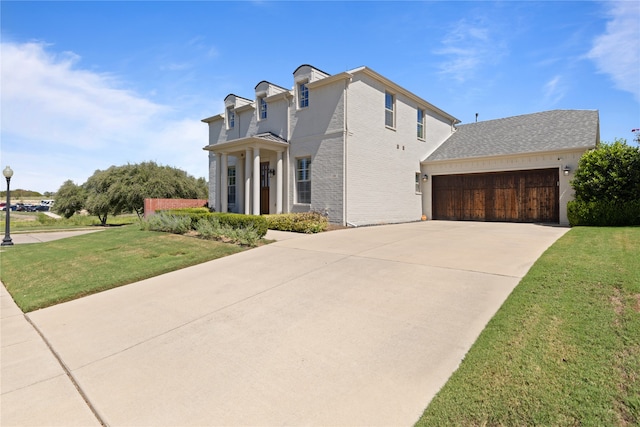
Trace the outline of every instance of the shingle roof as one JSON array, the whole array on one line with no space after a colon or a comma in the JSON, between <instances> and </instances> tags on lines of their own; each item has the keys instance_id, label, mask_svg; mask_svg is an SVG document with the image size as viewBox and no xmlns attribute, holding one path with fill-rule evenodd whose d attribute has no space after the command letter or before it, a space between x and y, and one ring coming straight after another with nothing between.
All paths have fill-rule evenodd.
<instances>
[{"instance_id":1,"label":"shingle roof","mask_svg":"<svg viewBox=\"0 0 640 427\"><path fill-rule=\"evenodd\" d=\"M255 135L256 138L260 138L265 140L284 143L288 143L289 142L285 139L280 137L271 132L265 132L267 133L263 133Z\"/></svg>"},{"instance_id":2,"label":"shingle roof","mask_svg":"<svg viewBox=\"0 0 640 427\"><path fill-rule=\"evenodd\" d=\"M428 157L426 161L448 160L541 152L575 148L594 148L599 140L599 114L597 110L553 110L548 111L468 124L458 126L456 132Z\"/></svg>"}]
</instances>

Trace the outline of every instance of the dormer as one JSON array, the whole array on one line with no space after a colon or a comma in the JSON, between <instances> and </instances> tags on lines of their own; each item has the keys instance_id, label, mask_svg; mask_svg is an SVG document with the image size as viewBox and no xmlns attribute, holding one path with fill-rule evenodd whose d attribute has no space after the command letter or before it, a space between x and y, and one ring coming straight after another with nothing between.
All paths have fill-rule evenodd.
<instances>
[{"instance_id":1,"label":"dormer","mask_svg":"<svg viewBox=\"0 0 640 427\"><path fill-rule=\"evenodd\" d=\"M236 124L236 112L242 111L246 109L253 108L252 102L254 101L232 94L230 94L224 99L225 107L225 113L224 113L226 125L227 130L233 129Z\"/></svg>"},{"instance_id":2,"label":"dormer","mask_svg":"<svg viewBox=\"0 0 640 427\"><path fill-rule=\"evenodd\" d=\"M294 91L296 99L296 109L303 109L309 106L309 90L308 85L316 81L329 77L331 75L309 65L305 64L298 67L294 72Z\"/></svg>"},{"instance_id":3,"label":"dormer","mask_svg":"<svg viewBox=\"0 0 640 427\"><path fill-rule=\"evenodd\" d=\"M265 120L268 116L268 102L284 97L289 95L289 91L286 89L266 81L262 81L255 86L255 93L256 99L255 103L257 111L256 111L258 120Z\"/></svg>"}]
</instances>

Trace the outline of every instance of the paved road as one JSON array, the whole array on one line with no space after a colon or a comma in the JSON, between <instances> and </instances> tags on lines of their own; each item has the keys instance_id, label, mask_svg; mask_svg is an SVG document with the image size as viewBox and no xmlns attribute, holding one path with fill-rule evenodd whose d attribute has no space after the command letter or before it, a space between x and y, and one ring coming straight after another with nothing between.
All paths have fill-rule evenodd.
<instances>
[{"instance_id":1,"label":"paved road","mask_svg":"<svg viewBox=\"0 0 640 427\"><path fill-rule=\"evenodd\" d=\"M277 243L28 314L30 320L44 336L88 400L86 407L77 409L79 425L84 423L90 406L104 425L412 425L453 371L492 316L540 254L568 229L564 228L521 224L428 221L419 223L341 230L312 236L283 234ZM54 423L54 415L37 412L38 393L32 393L28 413L16 407L5 417L5 401L20 405L13 392L5 392L3 355L3 400L2 425L29 424L38 416ZM19 388L22 397L43 382Z\"/></svg>"}]
</instances>

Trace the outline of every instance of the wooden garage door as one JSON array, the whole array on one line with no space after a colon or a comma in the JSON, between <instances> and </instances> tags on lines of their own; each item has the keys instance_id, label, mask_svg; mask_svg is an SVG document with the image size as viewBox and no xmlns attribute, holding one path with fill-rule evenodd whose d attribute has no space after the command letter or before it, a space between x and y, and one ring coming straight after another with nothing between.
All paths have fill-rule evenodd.
<instances>
[{"instance_id":1,"label":"wooden garage door","mask_svg":"<svg viewBox=\"0 0 640 427\"><path fill-rule=\"evenodd\" d=\"M559 223L559 205L558 168L552 169L530 170L476 174L433 176L432 191L433 219L459 220Z\"/></svg>"}]
</instances>

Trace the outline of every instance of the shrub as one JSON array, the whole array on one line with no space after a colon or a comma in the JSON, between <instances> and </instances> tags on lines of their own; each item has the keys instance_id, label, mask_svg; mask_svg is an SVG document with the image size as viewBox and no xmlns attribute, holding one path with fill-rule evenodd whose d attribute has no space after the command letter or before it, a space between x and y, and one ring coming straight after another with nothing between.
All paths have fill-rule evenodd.
<instances>
[{"instance_id":1,"label":"shrub","mask_svg":"<svg viewBox=\"0 0 640 427\"><path fill-rule=\"evenodd\" d=\"M269 229L284 231L288 231L304 233L318 233L326 230L328 226L328 221L327 217L317 212L309 212L305 213L280 214L276 215L266 215L265 218L268 224Z\"/></svg>"},{"instance_id":2,"label":"shrub","mask_svg":"<svg viewBox=\"0 0 640 427\"><path fill-rule=\"evenodd\" d=\"M220 240L248 246L255 246L260 238L255 228L256 227L234 228L226 224L222 224L214 217L210 217L208 218L203 218L198 221L195 227L196 230L201 237L205 239L213 239Z\"/></svg>"},{"instance_id":3,"label":"shrub","mask_svg":"<svg viewBox=\"0 0 640 427\"><path fill-rule=\"evenodd\" d=\"M145 229L153 231L157 231L168 232L176 234L183 234L191 230L192 219L188 216L171 214L162 212L164 213L159 213L152 216L147 220L144 226Z\"/></svg>"},{"instance_id":4,"label":"shrub","mask_svg":"<svg viewBox=\"0 0 640 427\"><path fill-rule=\"evenodd\" d=\"M224 213L212 212L208 218L216 218L221 225L227 225L234 229L245 229L254 228L260 239L265 236L268 229L267 221L263 216L238 214L232 213Z\"/></svg>"},{"instance_id":5,"label":"shrub","mask_svg":"<svg viewBox=\"0 0 640 427\"><path fill-rule=\"evenodd\" d=\"M211 212L206 208L184 208L180 209L175 209L160 211L156 212L182 217L187 217L191 219L192 229L194 229L200 220L205 219L212 221L216 221L221 225L227 225L233 229L241 229L254 228L260 239L264 236L268 230L267 223L264 217L255 215L247 215L232 213Z\"/></svg>"},{"instance_id":6,"label":"shrub","mask_svg":"<svg viewBox=\"0 0 640 427\"><path fill-rule=\"evenodd\" d=\"M632 147L626 144L626 139L617 139L613 144L602 143L598 148L586 152L581 158L574 178L571 182L577 200L581 200L586 202L599 201L626 202L640 199L640 147Z\"/></svg>"},{"instance_id":7,"label":"shrub","mask_svg":"<svg viewBox=\"0 0 640 427\"><path fill-rule=\"evenodd\" d=\"M640 225L640 148L628 146L625 139L617 139L611 144L604 143L597 148L587 152L581 157L575 177L570 183L575 191L575 200L568 203L567 208L568 219L571 225L621 226L626 225Z\"/></svg>"},{"instance_id":8,"label":"shrub","mask_svg":"<svg viewBox=\"0 0 640 427\"><path fill-rule=\"evenodd\" d=\"M568 203L567 208L568 219L571 226L613 226L640 225L640 200L624 202L596 201L587 202L582 200L573 200Z\"/></svg>"},{"instance_id":9,"label":"shrub","mask_svg":"<svg viewBox=\"0 0 640 427\"><path fill-rule=\"evenodd\" d=\"M207 208L180 208L178 209L174 209L160 210L155 213L163 213L170 214L176 216L183 216L190 217L194 225L201 219L209 216L211 214Z\"/></svg>"}]
</instances>

